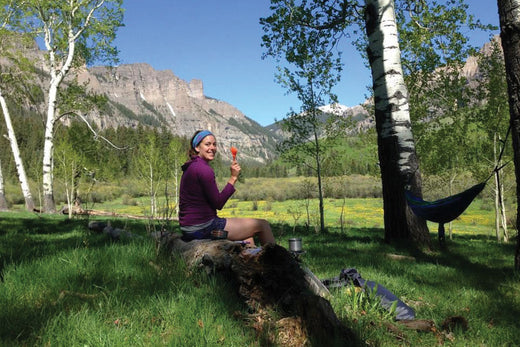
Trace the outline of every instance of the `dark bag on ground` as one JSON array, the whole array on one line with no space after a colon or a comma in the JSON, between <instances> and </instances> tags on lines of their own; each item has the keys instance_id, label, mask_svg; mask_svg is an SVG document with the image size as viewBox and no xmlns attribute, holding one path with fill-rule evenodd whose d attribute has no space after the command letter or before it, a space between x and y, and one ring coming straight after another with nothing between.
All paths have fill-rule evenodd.
<instances>
[{"instance_id":1,"label":"dark bag on ground","mask_svg":"<svg viewBox=\"0 0 520 347\"><path fill-rule=\"evenodd\" d=\"M345 269L342 269L339 276L331 279L322 280L322 283L328 288L340 287L348 285L352 283L356 286L364 289L366 287L370 288L370 290L376 290L376 296L380 297L381 301L381 304L385 309L390 310L394 302L397 302L396 307L396 320L411 320L415 319L415 313L413 309L408 306L395 295L383 286L373 281L368 281L362 278L356 269L352 268Z\"/></svg>"}]
</instances>

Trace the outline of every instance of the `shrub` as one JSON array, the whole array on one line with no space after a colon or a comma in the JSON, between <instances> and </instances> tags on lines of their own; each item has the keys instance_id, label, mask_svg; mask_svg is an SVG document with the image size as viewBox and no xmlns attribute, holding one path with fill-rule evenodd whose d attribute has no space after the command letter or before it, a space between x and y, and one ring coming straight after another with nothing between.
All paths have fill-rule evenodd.
<instances>
[{"instance_id":1,"label":"shrub","mask_svg":"<svg viewBox=\"0 0 520 347\"><path fill-rule=\"evenodd\" d=\"M275 201L298 200L318 197L317 184L317 179L313 177L290 177L286 178L248 178L247 184L240 184L234 197L243 201L266 200ZM362 198L366 197L377 198L382 196L381 184L378 178L369 176L355 175L350 176L342 176L325 178L323 181L324 197L336 199L347 198Z\"/></svg>"},{"instance_id":2,"label":"shrub","mask_svg":"<svg viewBox=\"0 0 520 347\"><path fill-rule=\"evenodd\" d=\"M493 201L489 199L485 199L487 200L482 200L480 207L481 210L486 211L493 211L495 207L494 206L494 201Z\"/></svg>"},{"instance_id":3,"label":"shrub","mask_svg":"<svg viewBox=\"0 0 520 347\"><path fill-rule=\"evenodd\" d=\"M122 195L122 204L130 206L136 206L138 205L137 200L132 197L126 193Z\"/></svg>"},{"instance_id":4,"label":"shrub","mask_svg":"<svg viewBox=\"0 0 520 347\"><path fill-rule=\"evenodd\" d=\"M90 195L90 202L95 203L100 203L104 202L104 200L102 194L98 192L92 192Z\"/></svg>"},{"instance_id":5,"label":"shrub","mask_svg":"<svg viewBox=\"0 0 520 347\"><path fill-rule=\"evenodd\" d=\"M507 220L507 224L508 228L515 230L516 230L517 220L517 218L516 213L510 213L508 216Z\"/></svg>"},{"instance_id":6,"label":"shrub","mask_svg":"<svg viewBox=\"0 0 520 347\"><path fill-rule=\"evenodd\" d=\"M132 180L132 181L122 183L123 188L125 193L134 198L138 198L141 197L146 196L145 189L140 181L136 180Z\"/></svg>"},{"instance_id":7,"label":"shrub","mask_svg":"<svg viewBox=\"0 0 520 347\"><path fill-rule=\"evenodd\" d=\"M381 181L377 178L371 176L354 175L346 176L329 177L324 180L324 197L337 199L348 198L378 198L382 197Z\"/></svg>"}]
</instances>

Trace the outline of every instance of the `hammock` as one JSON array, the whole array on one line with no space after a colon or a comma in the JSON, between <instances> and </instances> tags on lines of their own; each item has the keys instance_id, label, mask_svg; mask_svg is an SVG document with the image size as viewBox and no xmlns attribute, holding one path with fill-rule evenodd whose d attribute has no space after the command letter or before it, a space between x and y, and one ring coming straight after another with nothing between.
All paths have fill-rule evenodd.
<instances>
[{"instance_id":1,"label":"hammock","mask_svg":"<svg viewBox=\"0 0 520 347\"><path fill-rule=\"evenodd\" d=\"M409 191L405 189L405 196L409 206L415 214L429 221L439 223L438 236L440 242L443 243L445 239L445 231L444 224L453 220L463 213L471 203L484 188L487 182L495 173L499 171L509 163L509 161L501 166L496 165L492 172L485 181L481 182L462 192L448 197L431 202L425 201L415 196ZM506 146L503 145L500 152L497 163L500 163ZM510 124L503 142L505 144L509 135L511 128Z\"/></svg>"},{"instance_id":2,"label":"hammock","mask_svg":"<svg viewBox=\"0 0 520 347\"><path fill-rule=\"evenodd\" d=\"M444 224L449 222L455 219L465 211L466 209L476 197L485 187L487 181L477 184L466 190L460 193L441 199L431 202L423 200L415 196L409 191L405 191L405 195L409 206L415 214L429 221L439 223L439 240L444 242L445 233Z\"/></svg>"}]
</instances>

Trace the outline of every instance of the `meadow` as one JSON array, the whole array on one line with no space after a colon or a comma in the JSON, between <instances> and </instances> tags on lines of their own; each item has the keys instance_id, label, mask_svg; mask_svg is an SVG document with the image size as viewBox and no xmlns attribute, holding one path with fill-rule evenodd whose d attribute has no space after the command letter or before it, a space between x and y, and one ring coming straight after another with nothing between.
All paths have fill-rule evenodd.
<instances>
[{"instance_id":1,"label":"meadow","mask_svg":"<svg viewBox=\"0 0 520 347\"><path fill-rule=\"evenodd\" d=\"M259 329L230 281L224 277L212 276L186 267L182 260L159 251L149 233L159 228L177 229L176 221L139 220L111 217L98 217L142 237L112 241L104 235L90 232L87 227L88 219L33 214L24 212L0 213L0 344L4 346L174 346L262 346L272 344L277 329L271 324ZM317 200L261 201L230 200L221 216L252 216L266 218L271 222L279 244L286 247L290 237L302 237L305 253L301 257L302 263L321 279L336 277L343 268L356 268L365 279L374 281L387 288L415 310L417 319L432 320L436 326L428 332L405 328L394 321L392 313L380 306L378 301L366 293L344 287L332 290L331 302L338 317L369 346L514 346L520 344L517 320L520 310L520 276L513 271L514 243L497 243L493 233L492 213L481 200L476 200L464 214L453 223L453 239L447 241L447 249L441 250L436 245L436 225L431 224L432 250L419 250L407 244L384 244L382 200L376 198L366 199L326 199L327 233L318 233L305 222L317 217L306 215L307 205L312 212ZM95 206L116 213L138 212L130 209L146 206L145 202L128 206L116 200ZM456 316L461 324L443 328L443 321ZM388 255L405 256L396 260Z\"/></svg>"}]
</instances>

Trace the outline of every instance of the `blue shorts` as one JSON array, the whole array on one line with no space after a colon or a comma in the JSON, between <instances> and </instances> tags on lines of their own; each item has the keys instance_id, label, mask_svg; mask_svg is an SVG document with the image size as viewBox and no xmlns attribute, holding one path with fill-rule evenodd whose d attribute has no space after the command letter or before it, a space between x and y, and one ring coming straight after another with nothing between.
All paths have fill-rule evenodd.
<instances>
[{"instance_id":1,"label":"blue shorts","mask_svg":"<svg viewBox=\"0 0 520 347\"><path fill-rule=\"evenodd\" d=\"M185 230L181 227L182 234L183 234L181 239L186 242L196 239L213 239L211 232L215 230L224 230L227 220L224 218L215 217L209 224L204 223L200 229L193 230L194 226L186 227L190 229L189 231Z\"/></svg>"}]
</instances>

